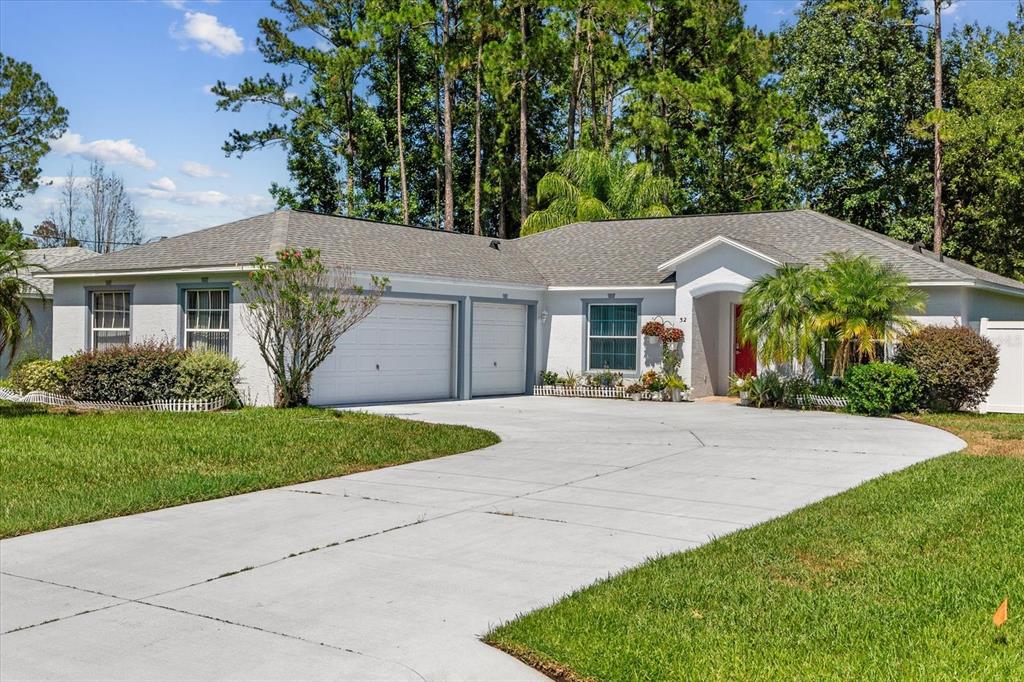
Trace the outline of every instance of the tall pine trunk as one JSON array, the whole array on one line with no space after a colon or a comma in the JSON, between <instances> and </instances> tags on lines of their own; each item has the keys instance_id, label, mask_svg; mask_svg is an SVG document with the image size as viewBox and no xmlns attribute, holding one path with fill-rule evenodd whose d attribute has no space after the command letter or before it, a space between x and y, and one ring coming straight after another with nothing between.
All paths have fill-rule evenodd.
<instances>
[{"instance_id":1,"label":"tall pine trunk","mask_svg":"<svg viewBox=\"0 0 1024 682\"><path fill-rule=\"evenodd\" d=\"M444 114L444 229L449 232L454 230L453 159L452 140L453 135L452 112L453 100L451 66L449 51L451 39L451 10L448 0L442 0L442 54L444 73L443 82Z\"/></svg>"},{"instance_id":2,"label":"tall pine trunk","mask_svg":"<svg viewBox=\"0 0 1024 682\"><path fill-rule=\"evenodd\" d=\"M441 79L442 58L439 58L434 68L434 97L435 103L434 140L432 155L434 163L434 179L435 183L434 200L434 229L441 229L441 210L442 182L441 178L442 174L441 167L437 162L436 153L441 144L441 129L442 125L441 100ZM438 48L440 44L438 20L435 12L433 27L435 55L440 55Z\"/></svg>"},{"instance_id":3,"label":"tall pine trunk","mask_svg":"<svg viewBox=\"0 0 1024 682\"><path fill-rule=\"evenodd\" d=\"M346 137L344 153L346 164L346 197L347 215L351 216L355 213L354 204L354 169L356 154L356 142L354 126L354 100L354 84L346 93L345 101L346 123Z\"/></svg>"},{"instance_id":4,"label":"tall pine trunk","mask_svg":"<svg viewBox=\"0 0 1024 682\"><path fill-rule=\"evenodd\" d=\"M403 131L402 86L402 69L401 56L402 42L400 33L396 53L396 116L397 142L399 157L400 185L402 212L402 222L408 225L410 221L409 210L408 190L405 157L405 151Z\"/></svg>"},{"instance_id":5,"label":"tall pine trunk","mask_svg":"<svg viewBox=\"0 0 1024 682\"><path fill-rule=\"evenodd\" d=\"M942 0L934 0L934 105L935 112L934 131L934 198L933 213L934 227L933 248L935 253L941 257L944 232L944 213L942 201L942 157L941 120L943 101L941 22Z\"/></svg>"},{"instance_id":6,"label":"tall pine trunk","mask_svg":"<svg viewBox=\"0 0 1024 682\"><path fill-rule=\"evenodd\" d=\"M474 138L474 179L473 202L473 234L482 235L481 214L482 184L481 116L482 78L482 64L484 29L481 24L477 49L476 64L475 105Z\"/></svg>"},{"instance_id":7,"label":"tall pine trunk","mask_svg":"<svg viewBox=\"0 0 1024 682\"><path fill-rule=\"evenodd\" d=\"M521 50L520 59L521 63L519 97L519 116L520 120L519 131L519 182L520 204L520 226L524 223L528 215L528 156L527 123L528 119L527 108L527 84L528 70L527 57L526 4L525 0L521 0L520 7L520 30Z\"/></svg>"},{"instance_id":8,"label":"tall pine trunk","mask_svg":"<svg viewBox=\"0 0 1024 682\"><path fill-rule=\"evenodd\" d=\"M567 148L571 150L575 148L576 116L580 77L580 65L579 42L581 29L579 16L577 12L573 41L573 53L570 82L567 121Z\"/></svg>"}]
</instances>

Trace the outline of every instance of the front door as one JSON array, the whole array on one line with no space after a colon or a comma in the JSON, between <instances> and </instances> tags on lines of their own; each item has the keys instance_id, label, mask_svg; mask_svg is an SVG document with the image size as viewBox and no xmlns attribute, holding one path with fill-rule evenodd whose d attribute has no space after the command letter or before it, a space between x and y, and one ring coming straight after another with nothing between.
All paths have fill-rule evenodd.
<instances>
[{"instance_id":1,"label":"front door","mask_svg":"<svg viewBox=\"0 0 1024 682\"><path fill-rule=\"evenodd\" d=\"M756 376L757 370L755 347L748 343L741 342L739 334L739 323L742 309L742 305L735 305L735 317L733 326L734 364L734 372L740 376Z\"/></svg>"}]
</instances>

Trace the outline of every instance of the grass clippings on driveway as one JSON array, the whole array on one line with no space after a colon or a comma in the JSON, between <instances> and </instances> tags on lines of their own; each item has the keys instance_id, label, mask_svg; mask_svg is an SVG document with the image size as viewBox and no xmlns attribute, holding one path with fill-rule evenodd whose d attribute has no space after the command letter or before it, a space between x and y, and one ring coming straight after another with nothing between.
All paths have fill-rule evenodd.
<instances>
[{"instance_id":1,"label":"grass clippings on driveway","mask_svg":"<svg viewBox=\"0 0 1024 682\"><path fill-rule=\"evenodd\" d=\"M40 407L0 403L0 538L13 535L384 467L477 449L499 442L495 433L468 427L430 424L371 414L313 409L282 410L255 408L229 412L182 414L151 412L57 413Z\"/></svg>"},{"instance_id":2,"label":"grass clippings on driveway","mask_svg":"<svg viewBox=\"0 0 1024 682\"><path fill-rule=\"evenodd\" d=\"M1024 416L921 416L923 422L944 426L972 443L967 452L997 456L949 455L885 476L776 520L722 538L694 550L656 559L495 629L485 640L562 679L642 680L885 679L893 680L1024 679L1024 470L1024 461L1013 456L1024 428ZM991 615L1006 596L1010 602L1010 619L1000 631L994 628Z\"/></svg>"}]
</instances>

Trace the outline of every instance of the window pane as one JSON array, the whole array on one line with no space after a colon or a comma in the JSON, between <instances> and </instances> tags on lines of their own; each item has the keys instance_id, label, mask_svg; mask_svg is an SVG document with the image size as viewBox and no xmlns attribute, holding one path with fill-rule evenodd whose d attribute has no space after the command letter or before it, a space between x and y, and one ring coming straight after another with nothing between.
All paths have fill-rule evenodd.
<instances>
[{"instance_id":1,"label":"window pane","mask_svg":"<svg viewBox=\"0 0 1024 682\"><path fill-rule=\"evenodd\" d=\"M590 336L635 336L637 332L637 307L633 305L591 305L590 310Z\"/></svg>"},{"instance_id":2,"label":"window pane","mask_svg":"<svg viewBox=\"0 0 1024 682\"><path fill-rule=\"evenodd\" d=\"M227 354L229 351L229 332L223 331L193 331L186 334L186 347L195 350L211 350L221 352Z\"/></svg>"},{"instance_id":3,"label":"window pane","mask_svg":"<svg viewBox=\"0 0 1024 682\"><path fill-rule=\"evenodd\" d=\"M93 348L99 350L129 344L129 332L125 331L108 331L99 330L94 331Z\"/></svg>"},{"instance_id":4,"label":"window pane","mask_svg":"<svg viewBox=\"0 0 1024 682\"><path fill-rule=\"evenodd\" d=\"M213 350L225 353L229 353L229 289L197 289L186 291L185 332L185 346L190 349L205 350Z\"/></svg>"},{"instance_id":5,"label":"window pane","mask_svg":"<svg viewBox=\"0 0 1024 682\"><path fill-rule=\"evenodd\" d=\"M590 351L590 369L598 370L603 369L632 371L636 369L636 338L632 339L592 339Z\"/></svg>"}]
</instances>

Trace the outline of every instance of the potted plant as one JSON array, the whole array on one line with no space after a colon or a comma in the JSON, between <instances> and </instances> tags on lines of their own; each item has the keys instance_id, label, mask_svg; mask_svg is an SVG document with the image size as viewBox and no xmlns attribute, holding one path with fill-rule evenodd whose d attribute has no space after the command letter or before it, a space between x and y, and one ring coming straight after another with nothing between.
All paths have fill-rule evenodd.
<instances>
[{"instance_id":1,"label":"potted plant","mask_svg":"<svg viewBox=\"0 0 1024 682\"><path fill-rule=\"evenodd\" d=\"M684 380L677 375L673 374L666 377L665 382L666 387L670 394L672 402L680 402L682 397L682 393L688 390L688 386Z\"/></svg>"},{"instance_id":2,"label":"potted plant","mask_svg":"<svg viewBox=\"0 0 1024 682\"><path fill-rule=\"evenodd\" d=\"M684 337L683 330L677 327L661 318L657 318L646 322L642 328L642 333L648 337L656 338L662 343L662 369L664 374L662 390L667 390L673 401L679 402L681 392L689 389L677 372L681 362L680 344Z\"/></svg>"},{"instance_id":3,"label":"potted plant","mask_svg":"<svg viewBox=\"0 0 1024 682\"><path fill-rule=\"evenodd\" d=\"M750 392L751 377L746 375L739 375L734 373L729 376L729 395L739 397L741 405L746 406L750 404Z\"/></svg>"},{"instance_id":4,"label":"potted plant","mask_svg":"<svg viewBox=\"0 0 1024 682\"><path fill-rule=\"evenodd\" d=\"M645 391L643 384L639 381L635 381L625 388L625 394L635 401L640 401Z\"/></svg>"}]
</instances>

